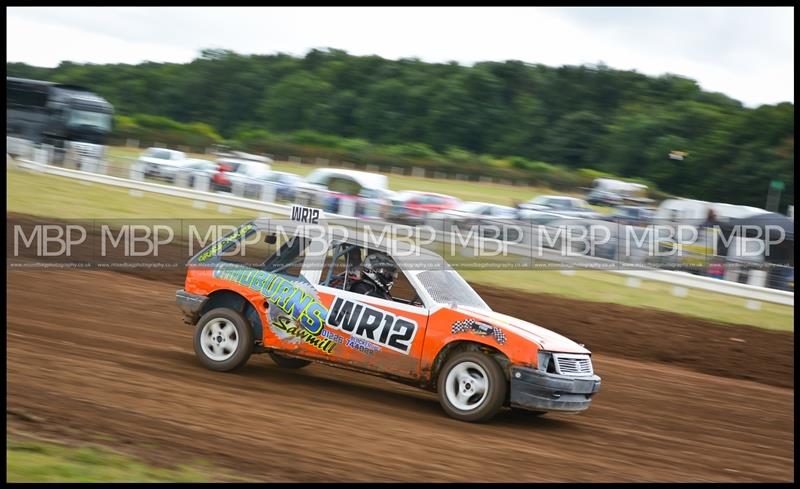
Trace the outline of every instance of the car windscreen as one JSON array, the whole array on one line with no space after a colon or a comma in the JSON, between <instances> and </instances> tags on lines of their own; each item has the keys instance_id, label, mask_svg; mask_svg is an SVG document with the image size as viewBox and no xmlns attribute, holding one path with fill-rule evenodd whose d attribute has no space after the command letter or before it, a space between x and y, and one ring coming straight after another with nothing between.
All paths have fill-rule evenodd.
<instances>
[{"instance_id":1,"label":"car windscreen","mask_svg":"<svg viewBox=\"0 0 800 489\"><path fill-rule=\"evenodd\" d=\"M329 176L329 172L325 171L315 171L308 176L306 180L307 183L311 184L324 185L327 181Z\"/></svg>"},{"instance_id":2,"label":"car windscreen","mask_svg":"<svg viewBox=\"0 0 800 489\"><path fill-rule=\"evenodd\" d=\"M470 213L478 213L482 210L485 205L481 203L475 202L467 202L456 208L456 210L463 212Z\"/></svg>"},{"instance_id":3,"label":"car windscreen","mask_svg":"<svg viewBox=\"0 0 800 489\"><path fill-rule=\"evenodd\" d=\"M516 210L512 208L504 207L497 207L493 209L492 215L495 217L504 218L515 218L517 214Z\"/></svg>"},{"instance_id":4,"label":"car windscreen","mask_svg":"<svg viewBox=\"0 0 800 489\"><path fill-rule=\"evenodd\" d=\"M171 154L169 151L160 149L148 149L143 156L152 158L169 160L171 158Z\"/></svg>"},{"instance_id":5,"label":"car windscreen","mask_svg":"<svg viewBox=\"0 0 800 489\"><path fill-rule=\"evenodd\" d=\"M536 205L548 205L549 203L549 198L544 196L539 196L529 201L529 204Z\"/></svg>"},{"instance_id":6,"label":"car windscreen","mask_svg":"<svg viewBox=\"0 0 800 489\"><path fill-rule=\"evenodd\" d=\"M462 306L471 307L476 309L491 310L489 307L480 297L458 273L448 267L442 270L427 270L419 273L416 277L434 301L438 303L450 305L455 304Z\"/></svg>"}]
</instances>

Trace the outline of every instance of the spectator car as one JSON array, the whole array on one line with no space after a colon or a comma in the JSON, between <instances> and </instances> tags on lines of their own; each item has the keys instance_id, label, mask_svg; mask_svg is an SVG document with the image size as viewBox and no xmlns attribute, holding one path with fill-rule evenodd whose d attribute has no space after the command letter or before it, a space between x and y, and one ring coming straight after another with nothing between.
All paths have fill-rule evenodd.
<instances>
[{"instance_id":1,"label":"spectator car","mask_svg":"<svg viewBox=\"0 0 800 489\"><path fill-rule=\"evenodd\" d=\"M216 170L218 165L212 161L192 158L185 159L176 161L174 165L166 166L161 166L161 174L164 179L177 184L179 176L185 175L184 184L189 187L194 187L195 176L202 174L208 176L209 180Z\"/></svg>"},{"instance_id":2,"label":"spectator car","mask_svg":"<svg viewBox=\"0 0 800 489\"><path fill-rule=\"evenodd\" d=\"M301 182L296 186L295 202L322 208L327 212L349 215L361 215L356 212L366 208L364 199L375 199L384 200L387 194L388 186L388 179L385 175L355 170L331 168L321 168L312 172Z\"/></svg>"},{"instance_id":3,"label":"spectator car","mask_svg":"<svg viewBox=\"0 0 800 489\"><path fill-rule=\"evenodd\" d=\"M329 232L320 223L321 210L292 206L296 221L258 219L245 224L202 250L188 262L185 288L175 294L185 322L194 328L193 343L196 356L205 367L214 371L232 371L244 366L253 353L267 353L278 367L297 370L316 362L393 379L437 393L442 408L450 417L467 422L487 421L505 406L542 413L550 411L579 412L588 408L602 381L594 372L590 351L584 346L533 323L493 311L470 286L440 255L409 242L375 237L355 229L351 233ZM359 281L360 264L379 252L394 273L391 297L366 295L352 286ZM250 256L226 253L241 242L267 243L267 247L240 247L252 251ZM313 371L303 381L313 382Z\"/></svg>"},{"instance_id":4,"label":"spectator car","mask_svg":"<svg viewBox=\"0 0 800 489\"><path fill-rule=\"evenodd\" d=\"M607 220L626 225L646 225L651 223L655 214L656 209L651 207L629 206L620 206L610 215L605 218Z\"/></svg>"},{"instance_id":5,"label":"spectator car","mask_svg":"<svg viewBox=\"0 0 800 489\"><path fill-rule=\"evenodd\" d=\"M415 191L403 191L396 194L391 202L391 206L387 214L387 219L396 222L408 224L417 224L422 223L427 215L432 212L436 212L455 208L462 204L461 200L451 196L436 193Z\"/></svg>"},{"instance_id":6,"label":"spectator car","mask_svg":"<svg viewBox=\"0 0 800 489\"><path fill-rule=\"evenodd\" d=\"M356 215L363 218L386 218L391 207L392 202L397 193L387 188L362 188L357 197L356 206Z\"/></svg>"},{"instance_id":7,"label":"spectator car","mask_svg":"<svg viewBox=\"0 0 800 489\"><path fill-rule=\"evenodd\" d=\"M587 195L586 199L589 204L596 205L616 206L624 204L624 198L617 193L611 191L598 189L592 189Z\"/></svg>"},{"instance_id":8,"label":"spectator car","mask_svg":"<svg viewBox=\"0 0 800 489\"><path fill-rule=\"evenodd\" d=\"M245 159L224 157L217 159L218 169L212 178L212 190L219 191L232 192L234 181L242 184L244 192L244 184L263 177L269 173L271 169L271 159L265 158L264 161L257 161Z\"/></svg>"},{"instance_id":9,"label":"spectator car","mask_svg":"<svg viewBox=\"0 0 800 489\"><path fill-rule=\"evenodd\" d=\"M461 204L457 207L428 214L425 223L436 228L441 228L454 224L461 228L465 228L481 222L500 219L503 220L515 219L517 215L517 209L503 205L481 202L470 201Z\"/></svg>"},{"instance_id":10,"label":"spectator car","mask_svg":"<svg viewBox=\"0 0 800 489\"><path fill-rule=\"evenodd\" d=\"M142 165L145 177L168 179L174 178L175 170L182 161L186 160L186 155L184 152L170 149L152 147L145 150L139 158L137 162Z\"/></svg>"},{"instance_id":11,"label":"spectator car","mask_svg":"<svg viewBox=\"0 0 800 489\"><path fill-rule=\"evenodd\" d=\"M600 217L600 214L592 210L586 201L578 198L563 196L544 195L536 197L525 203L520 205L521 208L533 210L541 210L559 214L591 219Z\"/></svg>"},{"instance_id":12,"label":"spectator car","mask_svg":"<svg viewBox=\"0 0 800 489\"><path fill-rule=\"evenodd\" d=\"M557 214L552 212L532 210L530 209L518 209L517 214L517 219L525 223L539 226L546 225L554 221L563 220L569 217L560 214Z\"/></svg>"},{"instance_id":13,"label":"spectator car","mask_svg":"<svg viewBox=\"0 0 800 489\"><path fill-rule=\"evenodd\" d=\"M265 183L270 184L275 186L275 197L276 201L293 201L295 197L296 187L304 180L300 176L290 172L274 171L270 171L254 179L255 181L250 183L256 186Z\"/></svg>"}]
</instances>

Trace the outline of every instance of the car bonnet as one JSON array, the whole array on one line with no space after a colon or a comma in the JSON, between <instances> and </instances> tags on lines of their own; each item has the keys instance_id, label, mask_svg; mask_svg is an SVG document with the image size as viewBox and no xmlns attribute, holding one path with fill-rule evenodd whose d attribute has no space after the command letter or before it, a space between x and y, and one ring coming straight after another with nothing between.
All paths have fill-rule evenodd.
<instances>
[{"instance_id":1,"label":"car bonnet","mask_svg":"<svg viewBox=\"0 0 800 489\"><path fill-rule=\"evenodd\" d=\"M458 306L455 310L470 315L475 319L501 328L507 332L517 334L539 345L543 350L555 352L588 354L591 352L577 343L559 334L537 325L511 316L488 310L481 310L463 306Z\"/></svg>"}]
</instances>

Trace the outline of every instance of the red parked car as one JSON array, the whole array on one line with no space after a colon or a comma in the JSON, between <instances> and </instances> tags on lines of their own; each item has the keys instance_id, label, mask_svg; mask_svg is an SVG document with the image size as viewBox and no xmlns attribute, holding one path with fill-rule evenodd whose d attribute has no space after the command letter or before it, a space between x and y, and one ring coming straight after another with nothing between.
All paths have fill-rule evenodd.
<instances>
[{"instance_id":1,"label":"red parked car","mask_svg":"<svg viewBox=\"0 0 800 489\"><path fill-rule=\"evenodd\" d=\"M232 183L231 174L236 180L251 178L261 178L268 173L271 168L270 163L272 163L271 159L254 155L245 155L238 157L225 157L217 159L218 168L211 178L211 186L213 191L223 191L228 192L232 191Z\"/></svg>"},{"instance_id":2,"label":"red parked car","mask_svg":"<svg viewBox=\"0 0 800 489\"><path fill-rule=\"evenodd\" d=\"M391 221L409 224L421 224L428 213L441 211L455 208L462 204L462 201L454 197L437 193L413 191L404 191L398 193L392 197L392 204L388 212L387 218Z\"/></svg>"}]
</instances>

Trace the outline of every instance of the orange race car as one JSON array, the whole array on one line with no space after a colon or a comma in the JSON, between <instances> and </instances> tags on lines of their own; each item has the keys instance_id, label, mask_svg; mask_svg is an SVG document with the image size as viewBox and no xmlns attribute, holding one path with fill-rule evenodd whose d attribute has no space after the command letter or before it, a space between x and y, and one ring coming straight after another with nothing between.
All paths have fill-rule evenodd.
<instances>
[{"instance_id":1,"label":"orange race car","mask_svg":"<svg viewBox=\"0 0 800 489\"><path fill-rule=\"evenodd\" d=\"M320 210L293 206L293 220L255 219L206 247L190 259L184 289L177 291L177 301L188 324L195 325L194 349L202 364L216 371L229 371L242 367L253 353L268 353L280 367L301 368L314 361L378 375L437 392L442 406L450 416L463 421L486 421L505 405L540 413L551 411L579 412L588 408L601 380L593 371L590 352L578 343L531 323L492 311L482 299L440 255L419 246L382 237L379 241L355 228L339 226L339 232L330 232L329 224L321 223Z\"/></svg>"}]
</instances>

